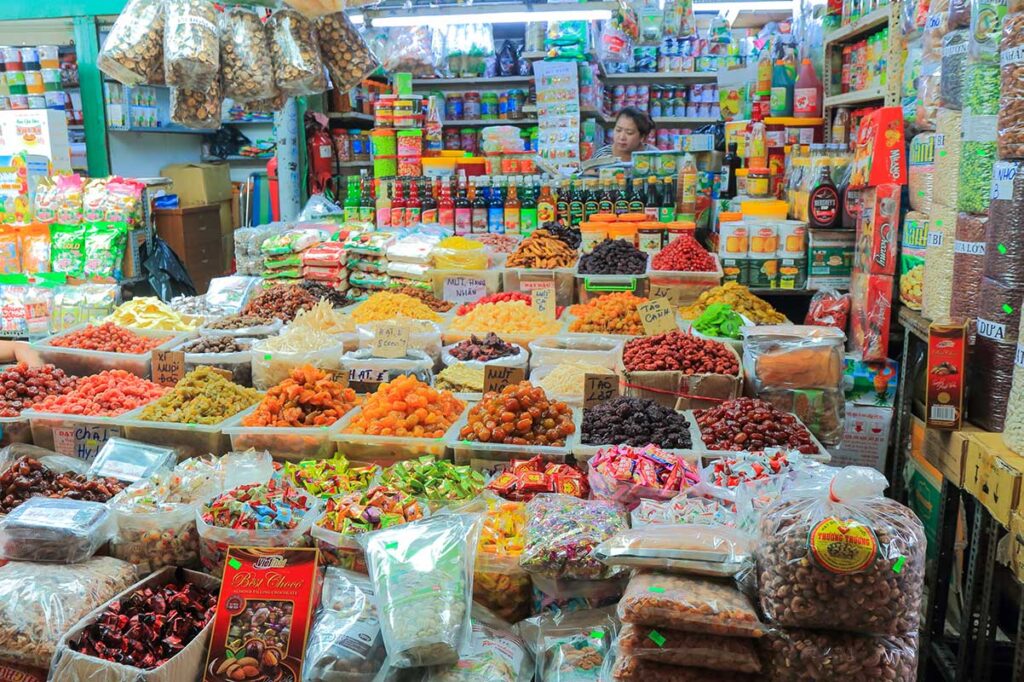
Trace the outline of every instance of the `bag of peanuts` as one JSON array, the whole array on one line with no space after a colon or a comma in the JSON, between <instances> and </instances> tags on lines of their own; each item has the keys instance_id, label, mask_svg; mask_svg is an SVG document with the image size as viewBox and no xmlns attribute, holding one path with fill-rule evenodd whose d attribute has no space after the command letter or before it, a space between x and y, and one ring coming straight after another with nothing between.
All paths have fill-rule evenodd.
<instances>
[{"instance_id":1,"label":"bag of peanuts","mask_svg":"<svg viewBox=\"0 0 1024 682\"><path fill-rule=\"evenodd\" d=\"M166 22L164 34L164 68L167 85L201 92L220 80L220 34L216 9L210 0L164 0Z\"/></svg>"},{"instance_id":2,"label":"bag of peanuts","mask_svg":"<svg viewBox=\"0 0 1024 682\"><path fill-rule=\"evenodd\" d=\"M237 102L250 102L272 98L278 94L274 79L274 73L270 49L260 16L248 7L228 7L220 17L220 58L223 95Z\"/></svg>"},{"instance_id":3,"label":"bag of peanuts","mask_svg":"<svg viewBox=\"0 0 1024 682\"><path fill-rule=\"evenodd\" d=\"M266 25L274 69L275 82L283 96L300 96L320 93L327 89L327 82L319 50L319 44L314 22L296 11L288 8L282 8L272 14Z\"/></svg>"},{"instance_id":4,"label":"bag of peanuts","mask_svg":"<svg viewBox=\"0 0 1024 682\"><path fill-rule=\"evenodd\" d=\"M380 62L367 45L357 29L343 12L338 11L319 17L316 23L318 31L321 57L332 78L334 89L344 92L356 86L366 77L380 66Z\"/></svg>"},{"instance_id":5,"label":"bag of peanuts","mask_svg":"<svg viewBox=\"0 0 1024 682\"><path fill-rule=\"evenodd\" d=\"M774 682L802 682L806 680L885 680L889 682L913 682L916 678L918 643L916 633L902 636L875 636L836 632L778 628L770 630L762 640L766 671Z\"/></svg>"},{"instance_id":6,"label":"bag of peanuts","mask_svg":"<svg viewBox=\"0 0 1024 682\"><path fill-rule=\"evenodd\" d=\"M164 50L163 44L165 21L163 0L131 0L119 15L104 42L103 48L97 59L97 67L107 75L126 85L155 84L164 80L163 68Z\"/></svg>"},{"instance_id":7,"label":"bag of peanuts","mask_svg":"<svg viewBox=\"0 0 1024 682\"><path fill-rule=\"evenodd\" d=\"M762 611L772 624L788 627L822 628L877 635L900 635L918 630L925 565L925 537L922 523L910 509L881 495L888 483L882 474L867 467L846 467L836 472L828 486L792 487L762 513L759 529L760 543L755 553Z\"/></svg>"}]
</instances>

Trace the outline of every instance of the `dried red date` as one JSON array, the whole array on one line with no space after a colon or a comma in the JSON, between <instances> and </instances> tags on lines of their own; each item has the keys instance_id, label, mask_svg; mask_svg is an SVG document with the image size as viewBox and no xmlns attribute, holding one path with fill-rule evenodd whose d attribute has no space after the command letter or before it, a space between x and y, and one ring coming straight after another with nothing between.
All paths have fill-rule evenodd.
<instances>
[{"instance_id":1,"label":"dried red date","mask_svg":"<svg viewBox=\"0 0 1024 682\"><path fill-rule=\"evenodd\" d=\"M112 478L101 478L87 479L82 475L71 473L60 473L47 468L38 460L24 455L17 460L5 471L0 474L0 513L5 514L32 497L64 498L105 503L125 487L125 483Z\"/></svg>"},{"instance_id":2,"label":"dried red date","mask_svg":"<svg viewBox=\"0 0 1024 682\"><path fill-rule=\"evenodd\" d=\"M69 393L75 386L77 379L66 375L64 371L52 365L46 365L36 368L30 368L23 362L0 372L0 417L16 417L24 410L50 395L63 395Z\"/></svg>"},{"instance_id":3,"label":"dried red date","mask_svg":"<svg viewBox=\"0 0 1024 682\"><path fill-rule=\"evenodd\" d=\"M680 371L687 375L711 373L738 376L739 366L737 355L723 343L709 339L704 339L679 331L647 337L640 337L629 340L625 345L623 353L623 364L628 371Z\"/></svg>"},{"instance_id":4,"label":"dried red date","mask_svg":"<svg viewBox=\"0 0 1024 682\"><path fill-rule=\"evenodd\" d=\"M762 451L767 447L778 447L796 451L803 454L815 454L819 452L818 446L813 442L810 432L802 426L794 415L782 412L769 403L760 399L743 397L728 401L718 406L694 412L705 446L711 450L738 451Z\"/></svg>"}]
</instances>

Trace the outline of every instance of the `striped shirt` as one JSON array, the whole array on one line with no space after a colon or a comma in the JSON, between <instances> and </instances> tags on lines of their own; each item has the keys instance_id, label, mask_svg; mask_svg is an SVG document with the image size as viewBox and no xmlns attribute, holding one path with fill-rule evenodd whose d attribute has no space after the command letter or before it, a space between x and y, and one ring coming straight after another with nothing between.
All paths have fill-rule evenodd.
<instances>
[{"instance_id":1,"label":"striped shirt","mask_svg":"<svg viewBox=\"0 0 1024 682\"><path fill-rule=\"evenodd\" d=\"M613 147L611 144L607 144L597 150L591 158L595 159L613 156ZM646 143L641 151L658 151L657 147Z\"/></svg>"}]
</instances>

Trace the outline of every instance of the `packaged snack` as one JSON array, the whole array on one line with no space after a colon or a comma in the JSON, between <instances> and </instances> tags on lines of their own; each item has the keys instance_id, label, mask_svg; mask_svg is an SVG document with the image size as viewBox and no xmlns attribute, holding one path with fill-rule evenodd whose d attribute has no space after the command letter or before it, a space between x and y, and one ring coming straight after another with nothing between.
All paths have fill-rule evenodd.
<instances>
[{"instance_id":1,"label":"packaged snack","mask_svg":"<svg viewBox=\"0 0 1024 682\"><path fill-rule=\"evenodd\" d=\"M371 489L331 497L326 500L323 513L313 526L312 533L317 543L323 563L362 572L366 572L366 561L355 536L421 519L429 512L428 508L410 495L386 486L375 486Z\"/></svg>"},{"instance_id":2,"label":"packaged snack","mask_svg":"<svg viewBox=\"0 0 1024 682\"><path fill-rule=\"evenodd\" d=\"M510 622L518 622L529 615L532 598L532 584L530 575L519 567L519 558L524 546L524 537L527 518L525 504L518 502L507 502L496 496L489 495L478 498L459 511L484 511L484 516L474 574L474 601L490 609L493 613Z\"/></svg>"},{"instance_id":3,"label":"packaged snack","mask_svg":"<svg viewBox=\"0 0 1024 682\"><path fill-rule=\"evenodd\" d=\"M19 254L19 241L18 232L15 227L4 225L0 225L0 274L13 274L21 272L21 266Z\"/></svg>"},{"instance_id":4,"label":"packaged snack","mask_svg":"<svg viewBox=\"0 0 1024 682\"><path fill-rule=\"evenodd\" d=\"M480 524L478 515L452 514L434 517L365 535L361 538L376 596L385 646L394 665L398 668L456 664L470 637L470 608L472 601L473 570Z\"/></svg>"},{"instance_id":5,"label":"packaged snack","mask_svg":"<svg viewBox=\"0 0 1024 682\"><path fill-rule=\"evenodd\" d=\"M82 225L69 225L55 224L50 227L51 241L51 271L55 273L62 273L72 277L81 277L84 267L85 256L84 247L86 228Z\"/></svg>"},{"instance_id":6,"label":"packaged snack","mask_svg":"<svg viewBox=\"0 0 1024 682\"><path fill-rule=\"evenodd\" d=\"M50 272L50 231L47 226L39 223L20 228L18 232L19 236L20 268L21 272L32 274Z\"/></svg>"},{"instance_id":7,"label":"packaged snack","mask_svg":"<svg viewBox=\"0 0 1024 682\"><path fill-rule=\"evenodd\" d=\"M638 506L642 498L668 499L700 481L698 466L657 446L649 444L641 448L622 445L601 448L588 462L588 479L596 499L612 500L631 510Z\"/></svg>"},{"instance_id":8,"label":"packaged snack","mask_svg":"<svg viewBox=\"0 0 1024 682\"><path fill-rule=\"evenodd\" d=\"M620 652L616 657L606 659L603 679L609 682L716 682L723 677L721 672L705 668L678 666ZM728 676L729 682L754 682L762 678L758 676L732 672Z\"/></svg>"},{"instance_id":9,"label":"packaged snack","mask_svg":"<svg viewBox=\"0 0 1024 682\"><path fill-rule=\"evenodd\" d=\"M507 500L528 501L540 493L559 493L585 499L589 496L590 491L586 476L578 468L571 464L544 462L540 455L528 460L513 460L498 470L486 487Z\"/></svg>"},{"instance_id":10,"label":"packaged snack","mask_svg":"<svg viewBox=\"0 0 1024 682\"><path fill-rule=\"evenodd\" d=\"M451 666L441 666L431 669L426 673L423 682L478 682L484 680L488 682L528 682L533 679L534 669L526 644L521 638L510 631L509 626L498 619L477 616L485 610L474 604L470 640L465 650L460 652L459 661Z\"/></svg>"},{"instance_id":11,"label":"packaged snack","mask_svg":"<svg viewBox=\"0 0 1024 682\"><path fill-rule=\"evenodd\" d=\"M83 277L88 278L98 277L107 278L120 275L120 267L124 254L127 238L127 225L122 222L110 223L93 223L86 226L84 250Z\"/></svg>"},{"instance_id":12,"label":"packaged snack","mask_svg":"<svg viewBox=\"0 0 1024 682\"><path fill-rule=\"evenodd\" d=\"M742 531L732 528L693 524L689 525L661 525L623 531L599 544L594 550L595 556L608 565L652 568L666 572L725 577L733 576L749 564L753 550L753 538Z\"/></svg>"},{"instance_id":13,"label":"packaged snack","mask_svg":"<svg viewBox=\"0 0 1024 682\"><path fill-rule=\"evenodd\" d=\"M744 329L744 366L747 376L752 380L755 392L767 387L810 388L840 388L843 374L843 360L845 337L843 331L829 327L781 325L771 326L748 327Z\"/></svg>"},{"instance_id":14,"label":"packaged snack","mask_svg":"<svg viewBox=\"0 0 1024 682\"><path fill-rule=\"evenodd\" d=\"M170 87L170 117L172 122L191 128L214 130L221 127L222 94L219 80L214 80L212 84L206 88L197 90L184 87Z\"/></svg>"},{"instance_id":15,"label":"packaged snack","mask_svg":"<svg viewBox=\"0 0 1024 682\"><path fill-rule=\"evenodd\" d=\"M209 88L220 77L220 31L218 26L217 9L210 0L164 0L166 21L164 31L164 66L166 83L171 86L199 91Z\"/></svg>"},{"instance_id":16,"label":"packaged snack","mask_svg":"<svg viewBox=\"0 0 1024 682\"><path fill-rule=\"evenodd\" d=\"M329 566L325 572L320 612L314 621L306 646L303 676L303 682L337 681L342 682L371 682L383 664L386 656L372 582L367 576Z\"/></svg>"},{"instance_id":17,"label":"packaged snack","mask_svg":"<svg viewBox=\"0 0 1024 682\"><path fill-rule=\"evenodd\" d=\"M733 637L759 637L762 633L762 626L752 603L731 581L650 571L641 571L633 574L618 608L618 615L623 622L660 627L665 627L691 632Z\"/></svg>"},{"instance_id":18,"label":"packaged snack","mask_svg":"<svg viewBox=\"0 0 1024 682\"><path fill-rule=\"evenodd\" d=\"M295 10L285 7L275 11L266 23L276 85L283 96L299 96L316 94L328 89L314 23Z\"/></svg>"},{"instance_id":19,"label":"packaged snack","mask_svg":"<svg viewBox=\"0 0 1024 682\"><path fill-rule=\"evenodd\" d=\"M529 572L552 578L595 580L612 577L620 573L622 569L605 567L593 554L593 550L600 542L628 527L628 519L623 509L617 504L598 500L587 501L560 494L543 494L535 497L528 503L527 512L529 516L524 549L520 559L520 566Z\"/></svg>"},{"instance_id":20,"label":"packaged snack","mask_svg":"<svg viewBox=\"0 0 1024 682\"><path fill-rule=\"evenodd\" d=\"M753 640L737 637L723 637L658 627L646 626L624 623L621 627L617 641L618 649L621 654L638 658L665 665L695 667L725 672L756 673L761 672L761 665Z\"/></svg>"},{"instance_id":21,"label":"packaged snack","mask_svg":"<svg viewBox=\"0 0 1024 682\"><path fill-rule=\"evenodd\" d=\"M163 0L131 0L119 14L105 41L97 62L98 69L127 86L158 82L154 76L159 76L159 82L163 82L164 38L165 17Z\"/></svg>"},{"instance_id":22,"label":"packaged snack","mask_svg":"<svg viewBox=\"0 0 1024 682\"><path fill-rule=\"evenodd\" d=\"M224 96L238 102L246 102L273 97L277 92L270 49L260 16L250 8L234 6L226 8L219 18L221 76Z\"/></svg>"},{"instance_id":23,"label":"packaged snack","mask_svg":"<svg viewBox=\"0 0 1024 682\"><path fill-rule=\"evenodd\" d=\"M0 523L0 558L17 561L32 561L66 563L76 563L89 558L108 540L113 531L113 524L107 507L103 504L69 499L53 499L38 497L28 500L10 513Z\"/></svg>"},{"instance_id":24,"label":"packaged snack","mask_svg":"<svg viewBox=\"0 0 1024 682\"><path fill-rule=\"evenodd\" d=\"M360 33L343 11L337 11L319 17L316 22L321 56L330 74L334 88L341 92L347 91L356 86L379 66L380 62L364 41Z\"/></svg>"},{"instance_id":25,"label":"packaged snack","mask_svg":"<svg viewBox=\"0 0 1024 682\"><path fill-rule=\"evenodd\" d=\"M548 613L528 619L519 625L522 636L534 644L536 666L535 678L547 682L577 682L600 679L598 674L605 659L610 653L617 628L614 615L610 609L589 609L568 613Z\"/></svg>"},{"instance_id":26,"label":"packaged snack","mask_svg":"<svg viewBox=\"0 0 1024 682\"><path fill-rule=\"evenodd\" d=\"M917 679L918 639L916 634L880 637L824 630L813 630L772 628L765 636L765 671L774 682L801 682L805 680L840 680L844 679L887 680L894 682L912 682Z\"/></svg>"}]
</instances>

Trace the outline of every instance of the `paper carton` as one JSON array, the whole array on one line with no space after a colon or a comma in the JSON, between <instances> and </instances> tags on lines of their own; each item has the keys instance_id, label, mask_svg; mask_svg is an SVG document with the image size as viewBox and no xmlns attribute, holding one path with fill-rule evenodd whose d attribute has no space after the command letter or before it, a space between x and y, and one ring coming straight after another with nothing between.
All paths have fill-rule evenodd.
<instances>
[{"instance_id":1,"label":"paper carton","mask_svg":"<svg viewBox=\"0 0 1024 682\"><path fill-rule=\"evenodd\" d=\"M830 287L845 289L849 288L854 254L855 235L852 231L842 230L827 230L813 229L808 231L808 288L815 289Z\"/></svg>"},{"instance_id":2,"label":"paper carton","mask_svg":"<svg viewBox=\"0 0 1024 682\"><path fill-rule=\"evenodd\" d=\"M898 256L897 242L899 231L901 186L894 184L886 183L875 187L866 188L862 194L862 207L857 221L855 258L854 267L869 274L895 275Z\"/></svg>"},{"instance_id":3,"label":"paper carton","mask_svg":"<svg viewBox=\"0 0 1024 682\"><path fill-rule=\"evenodd\" d=\"M907 153L904 135L904 127L901 107L881 107L863 117L857 129L849 187L854 188L870 187L890 183L900 185L907 184Z\"/></svg>"},{"instance_id":4,"label":"paper carton","mask_svg":"<svg viewBox=\"0 0 1024 682\"><path fill-rule=\"evenodd\" d=\"M865 361L884 361L888 356L888 346L891 317L892 298L894 282L892 277L887 275L870 274L855 270L851 279L850 288L852 300L850 327L851 332L850 350L861 355Z\"/></svg>"},{"instance_id":5,"label":"paper carton","mask_svg":"<svg viewBox=\"0 0 1024 682\"><path fill-rule=\"evenodd\" d=\"M1002 525L1009 527L1011 512L1018 507L1022 474L1024 470L1024 458L1015 454L1003 444L1002 435L998 433L978 432L971 435L968 440L965 479L965 489L977 498Z\"/></svg>"},{"instance_id":6,"label":"paper carton","mask_svg":"<svg viewBox=\"0 0 1024 682\"><path fill-rule=\"evenodd\" d=\"M187 163L185 164L172 164L162 168L160 174L173 180L173 192L178 195L181 208L199 205L214 204L232 199L232 187L228 163Z\"/></svg>"}]
</instances>

